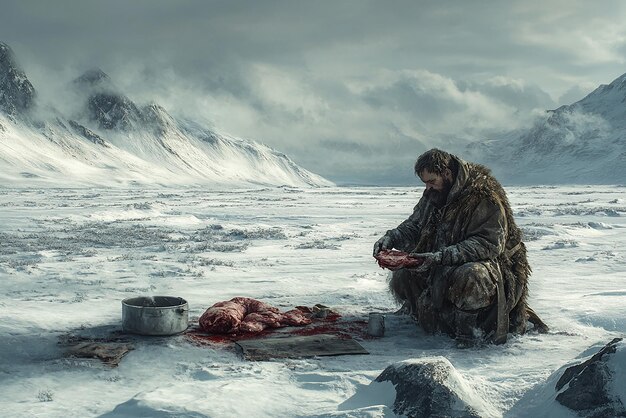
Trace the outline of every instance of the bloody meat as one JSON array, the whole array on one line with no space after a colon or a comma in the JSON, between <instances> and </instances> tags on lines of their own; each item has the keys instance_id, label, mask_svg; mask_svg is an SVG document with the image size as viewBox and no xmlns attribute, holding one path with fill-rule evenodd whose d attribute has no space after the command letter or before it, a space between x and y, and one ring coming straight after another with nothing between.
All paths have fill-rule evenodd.
<instances>
[{"instance_id":1,"label":"bloody meat","mask_svg":"<svg viewBox=\"0 0 626 418\"><path fill-rule=\"evenodd\" d=\"M267 328L278 328L288 326L300 326L310 324L311 321L304 312L296 309L283 313L277 308L265 303L251 298L237 297L228 301L218 302L205 311L199 320L199 324L204 332L226 334L232 334L240 332L249 333L260 332Z\"/></svg>"},{"instance_id":2,"label":"bloody meat","mask_svg":"<svg viewBox=\"0 0 626 418\"><path fill-rule=\"evenodd\" d=\"M411 257L408 253L396 250L381 250L375 257L380 267L389 269L390 270L395 270L403 268L408 268L420 266L423 262L423 259Z\"/></svg>"}]
</instances>

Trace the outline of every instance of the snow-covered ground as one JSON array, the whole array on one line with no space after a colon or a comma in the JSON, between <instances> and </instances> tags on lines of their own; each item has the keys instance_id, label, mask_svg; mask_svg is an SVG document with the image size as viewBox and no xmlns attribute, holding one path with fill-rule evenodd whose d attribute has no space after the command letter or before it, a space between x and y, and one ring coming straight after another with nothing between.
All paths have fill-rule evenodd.
<instances>
[{"instance_id":1,"label":"snow-covered ground","mask_svg":"<svg viewBox=\"0 0 626 418\"><path fill-rule=\"evenodd\" d=\"M184 297L190 304L190 317L197 317L213 303L237 296L250 296L283 308L324 303L347 317L365 317L370 312L396 309L386 291L386 272L378 268L370 254L374 240L408 216L422 191L416 188L338 188L302 189L287 187L239 190L181 189L0 189L0 327L0 415L18 417L109 416L195 417L270 416L392 416L393 389L380 384L374 392L369 384L387 365L404 359L445 355L479 395L491 401L492 416L504 416L522 395L548 378L551 373L593 345L605 343L626 332L626 188L617 186L513 187L507 190L519 224L524 229L533 270L530 304L552 328L549 334L512 337L506 345L459 350L447 336L427 336L404 317L388 316L385 338L358 340L372 354L267 362L246 362L228 345L198 347L182 336L141 339L116 369L111 369L94 361L63 358L57 338L64 333L121 324L121 299L137 295L170 295Z\"/></svg>"}]
</instances>

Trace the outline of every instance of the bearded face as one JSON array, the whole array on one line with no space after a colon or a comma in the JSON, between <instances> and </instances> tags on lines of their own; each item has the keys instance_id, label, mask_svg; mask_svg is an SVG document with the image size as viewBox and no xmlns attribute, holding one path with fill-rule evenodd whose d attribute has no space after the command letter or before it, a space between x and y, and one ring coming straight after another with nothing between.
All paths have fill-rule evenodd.
<instances>
[{"instance_id":1,"label":"bearded face","mask_svg":"<svg viewBox=\"0 0 626 418\"><path fill-rule=\"evenodd\" d=\"M421 180L425 183L426 189L423 195L430 200L436 207L440 208L444 206L446 202L453 184L451 173L448 172L441 175L433 173L425 169L420 175Z\"/></svg>"},{"instance_id":2,"label":"bearded face","mask_svg":"<svg viewBox=\"0 0 626 418\"><path fill-rule=\"evenodd\" d=\"M435 207L440 208L446 204L448 196L453 184L450 180L444 178L443 181L442 188L438 190L434 189L435 188L427 189L423 194L432 202Z\"/></svg>"}]
</instances>

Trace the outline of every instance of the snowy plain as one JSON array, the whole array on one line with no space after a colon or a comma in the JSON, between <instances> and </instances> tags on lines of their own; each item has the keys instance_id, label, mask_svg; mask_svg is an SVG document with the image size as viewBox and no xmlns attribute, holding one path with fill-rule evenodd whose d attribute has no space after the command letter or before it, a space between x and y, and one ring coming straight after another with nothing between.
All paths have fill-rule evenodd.
<instances>
[{"instance_id":1,"label":"snowy plain","mask_svg":"<svg viewBox=\"0 0 626 418\"><path fill-rule=\"evenodd\" d=\"M5 417L130 416L175 417L320 417L391 417L394 394L391 384L369 384L390 364L407 359L446 356L494 417L524 416L524 408L509 412L516 402L580 354L626 333L626 186L507 187L517 221L524 231L533 272L530 285L530 304L551 328L550 333L512 336L506 345L459 349L449 337L425 335L406 317L388 315L386 335L378 339L357 339L371 354L251 363L241 358L230 345L197 346L183 336L143 338L115 369L90 360L63 358L58 338L67 332L121 326L121 299L144 295L183 296L190 304L190 318L196 318L213 303L237 296L254 297L286 310L298 305L326 304L347 318L365 319L369 312L397 309L386 291L387 272L380 269L371 256L373 242L408 216L423 190L416 187L308 188L281 187L237 189L0 188L0 321L0 410ZM543 416L572 416L565 408L553 403ZM536 409L530 416L542 416Z\"/></svg>"}]
</instances>

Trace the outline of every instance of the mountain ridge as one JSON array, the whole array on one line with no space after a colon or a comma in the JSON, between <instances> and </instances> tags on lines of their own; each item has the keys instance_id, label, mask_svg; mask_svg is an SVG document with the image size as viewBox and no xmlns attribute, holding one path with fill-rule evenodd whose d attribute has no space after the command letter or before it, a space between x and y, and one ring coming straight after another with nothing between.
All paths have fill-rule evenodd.
<instances>
[{"instance_id":1,"label":"mountain ridge","mask_svg":"<svg viewBox=\"0 0 626 418\"><path fill-rule=\"evenodd\" d=\"M607 84L603 84L579 101L548 111L529 128L509 132L498 137L472 144L467 149L469 156L477 161L488 165L504 183L515 184L626 184L626 73Z\"/></svg>"},{"instance_id":2,"label":"mountain ridge","mask_svg":"<svg viewBox=\"0 0 626 418\"><path fill-rule=\"evenodd\" d=\"M0 168L0 179L9 184L67 184L102 185L136 184L185 185L284 185L302 187L332 186L332 182L299 166L284 154L256 141L245 140L214 131L188 119L172 117L163 106L156 103L137 104L117 88L109 76L100 69L89 70L73 80L69 87L82 103L78 111L66 115L53 108L44 118L36 105L36 92L26 75L17 65L11 49L0 41Z\"/></svg>"},{"instance_id":3,"label":"mountain ridge","mask_svg":"<svg viewBox=\"0 0 626 418\"><path fill-rule=\"evenodd\" d=\"M9 46L0 41L0 112L3 112L11 117L15 117L20 113L32 107L35 96L35 90L22 69L17 64L13 52Z\"/></svg>"}]
</instances>

